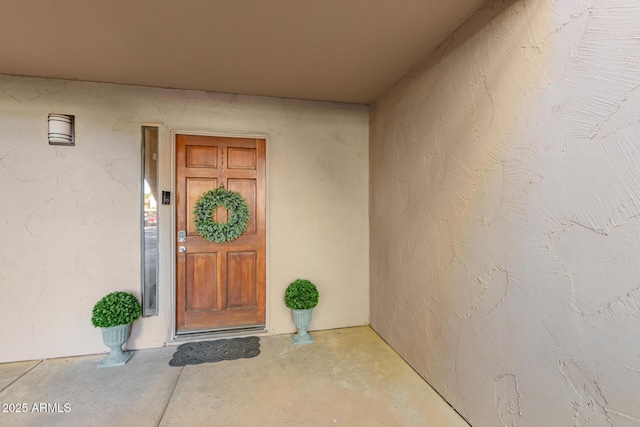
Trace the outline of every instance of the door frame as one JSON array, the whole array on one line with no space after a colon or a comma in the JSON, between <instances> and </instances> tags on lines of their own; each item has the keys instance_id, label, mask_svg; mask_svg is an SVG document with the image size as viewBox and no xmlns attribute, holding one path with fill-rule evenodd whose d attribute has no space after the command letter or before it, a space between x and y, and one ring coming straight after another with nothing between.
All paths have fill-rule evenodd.
<instances>
[{"instance_id":1,"label":"door frame","mask_svg":"<svg viewBox=\"0 0 640 427\"><path fill-rule=\"evenodd\" d=\"M201 131L171 129L170 134L170 146L171 150L170 161L171 178L170 185L171 196L170 211L170 253L168 259L170 259L170 285L171 289L170 330L170 341L175 342L190 340L194 337L203 338L207 336L222 337L220 336L256 335L256 329L248 329L246 333L237 330L214 332L204 332L177 335L176 314L176 274L177 270L176 261L177 242L176 227L177 222L175 205L176 199L176 134L223 137L228 138L253 138L265 140L265 194L265 255L266 259L265 272L265 321L264 334L269 330L270 320L270 244L270 166L270 150L269 135L256 133Z\"/></svg>"}]
</instances>

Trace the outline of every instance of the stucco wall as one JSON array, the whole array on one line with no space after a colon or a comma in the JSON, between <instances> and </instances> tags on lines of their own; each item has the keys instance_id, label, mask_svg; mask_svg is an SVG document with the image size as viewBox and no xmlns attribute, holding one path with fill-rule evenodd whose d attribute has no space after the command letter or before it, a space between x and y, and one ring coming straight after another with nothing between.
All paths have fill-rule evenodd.
<instances>
[{"instance_id":1,"label":"stucco wall","mask_svg":"<svg viewBox=\"0 0 640 427\"><path fill-rule=\"evenodd\" d=\"M371 325L474 426L628 426L640 424L640 120L640 3L636 0L491 1L421 64L373 105L370 131Z\"/></svg>"},{"instance_id":2,"label":"stucco wall","mask_svg":"<svg viewBox=\"0 0 640 427\"><path fill-rule=\"evenodd\" d=\"M97 299L114 290L128 290L140 295L140 135L143 122L160 125L160 190L172 189L172 130L193 131L240 135L249 133L267 136L268 215L267 324L270 334L287 333L295 330L281 297L287 284L300 276L316 282L322 295L310 329L319 329L368 324L368 107L359 106L78 82L0 76L0 193L3 198L0 219L0 362L104 352L101 335L90 323L91 310ZM135 322L129 348L162 347L171 336L172 250L172 206L160 206L160 315ZM50 112L76 115L76 147L49 147L47 140L47 116Z\"/></svg>"}]
</instances>

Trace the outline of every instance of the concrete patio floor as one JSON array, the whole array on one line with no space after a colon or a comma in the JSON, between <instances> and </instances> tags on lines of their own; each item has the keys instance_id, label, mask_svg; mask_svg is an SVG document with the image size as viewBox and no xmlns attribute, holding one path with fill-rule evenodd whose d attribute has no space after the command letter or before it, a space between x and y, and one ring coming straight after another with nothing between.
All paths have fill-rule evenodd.
<instances>
[{"instance_id":1,"label":"concrete patio floor","mask_svg":"<svg viewBox=\"0 0 640 427\"><path fill-rule=\"evenodd\" d=\"M0 426L310 426L469 426L464 420L369 327L312 332L316 343L294 348L288 335L261 337L261 354L255 358L204 364L178 368L167 366L176 347L137 351L129 363L123 367L99 369L95 366L105 355L100 355L0 364ZM16 414L17 404L27 412Z\"/></svg>"}]
</instances>

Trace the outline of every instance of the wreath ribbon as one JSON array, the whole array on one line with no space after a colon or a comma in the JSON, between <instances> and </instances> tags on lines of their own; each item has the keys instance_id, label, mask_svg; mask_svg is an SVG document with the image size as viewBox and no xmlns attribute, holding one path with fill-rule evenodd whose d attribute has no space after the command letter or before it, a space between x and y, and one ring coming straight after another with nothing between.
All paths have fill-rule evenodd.
<instances>
[{"instance_id":1,"label":"wreath ribbon","mask_svg":"<svg viewBox=\"0 0 640 427\"><path fill-rule=\"evenodd\" d=\"M196 232L207 241L219 244L236 240L246 229L249 218L249 212L247 204L245 200L239 193L225 189L223 185L219 187L202 194L195 203L193 212ZM213 217L215 210L219 207L223 207L228 210L228 218L227 222L221 223L215 221Z\"/></svg>"}]
</instances>

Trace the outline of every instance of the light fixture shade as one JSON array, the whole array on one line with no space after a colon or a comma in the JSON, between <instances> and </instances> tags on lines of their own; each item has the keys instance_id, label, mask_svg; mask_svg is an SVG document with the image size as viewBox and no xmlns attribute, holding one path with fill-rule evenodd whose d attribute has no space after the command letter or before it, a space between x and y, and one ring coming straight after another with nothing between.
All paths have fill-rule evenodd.
<instances>
[{"instance_id":1,"label":"light fixture shade","mask_svg":"<svg viewBox=\"0 0 640 427\"><path fill-rule=\"evenodd\" d=\"M73 115L55 114L48 114L48 139L50 145L62 145L71 146L75 145L74 134L74 129L75 119Z\"/></svg>"}]
</instances>

